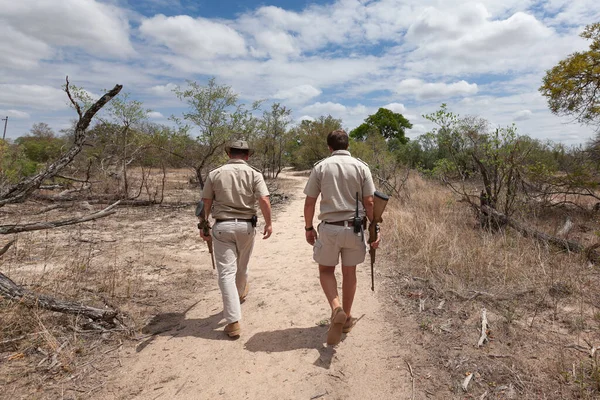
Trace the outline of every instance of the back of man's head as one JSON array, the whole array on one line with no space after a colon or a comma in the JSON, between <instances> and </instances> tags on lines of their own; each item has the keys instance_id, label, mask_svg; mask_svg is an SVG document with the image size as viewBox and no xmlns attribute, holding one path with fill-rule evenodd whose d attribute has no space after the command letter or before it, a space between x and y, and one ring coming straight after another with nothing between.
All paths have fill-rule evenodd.
<instances>
[{"instance_id":1,"label":"back of man's head","mask_svg":"<svg viewBox=\"0 0 600 400\"><path fill-rule=\"evenodd\" d=\"M344 130L340 129L339 130L335 130L328 134L327 139L327 143L329 147L334 150L347 150L349 144L349 140L348 135Z\"/></svg>"}]
</instances>

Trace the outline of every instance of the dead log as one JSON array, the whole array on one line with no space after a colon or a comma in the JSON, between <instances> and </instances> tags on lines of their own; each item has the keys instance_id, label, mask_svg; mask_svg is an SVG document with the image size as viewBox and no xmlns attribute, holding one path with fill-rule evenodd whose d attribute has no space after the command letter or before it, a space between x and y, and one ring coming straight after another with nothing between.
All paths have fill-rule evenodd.
<instances>
[{"instance_id":1,"label":"dead log","mask_svg":"<svg viewBox=\"0 0 600 400\"><path fill-rule=\"evenodd\" d=\"M82 217L56 221L42 222L37 222L28 224L16 225L0 225L0 234L13 234L23 232L48 229L81 223L102 218L115 213L114 209L120 202L116 202L101 211Z\"/></svg>"},{"instance_id":2,"label":"dead log","mask_svg":"<svg viewBox=\"0 0 600 400\"><path fill-rule=\"evenodd\" d=\"M596 263L600 262L600 253L595 249L599 246L584 247L581 243L571 240L556 237L523 225L492 208L488 206L481 206L480 209L483 213L499 223L500 226L507 225L514 229L524 236L527 237L532 237L540 241L551 244L566 251L584 254L591 262Z\"/></svg>"},{"instance_id":3,"label":"dead log","mask_svg":"<svg viewBox=\"0 0 600 400\"><path fill-rule=\"evenodd\" d=\"M18 285L5 275L0 272L0 295L8 300L16 302L29 308L41 308L47 310L69 314L84 316L98 322L105 322L114 325L119 312L111 309L102 309L89 307L79 303L57 299L43 294L37 294Z\"/></svg>"},{"instance_id":4,"label":"dead log","mask_svg":"<svg viewBox=\"0 0 600 400\"><path fill-rule=\"evenodd\" d=\"M67 76L65 91L79 115L79 119L75 127L74 140L72 147L44 170L33 176L22 180L14 186L8 186L5 188L0 188L0 207L7 204L18 203L23 201L42 185L44 181L55 176L66 166L71 163L78 153L79 154L85 144L87 138L86 131L96 113L107 103L121 91L123 85L117 85L96 101L84 114L77 102L73 99L69 90L69 82Z\"/></svg>"}]
</instances>

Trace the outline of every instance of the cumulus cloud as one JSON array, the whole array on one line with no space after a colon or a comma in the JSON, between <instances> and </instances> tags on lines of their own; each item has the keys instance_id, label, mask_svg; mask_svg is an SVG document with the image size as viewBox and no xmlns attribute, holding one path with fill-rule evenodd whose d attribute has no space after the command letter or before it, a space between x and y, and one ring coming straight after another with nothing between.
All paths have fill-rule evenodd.
<instances>
[{"instance_id":1,"label":"cumulus cloud","mask_svg":"<svg viewBox=\"0 0 600 400\"><path fill-rule=\"evenodd\" d=\"M173 83L168 83L164 85L157 85L150 88L149 91L154 94L160 96L172 96L173 94L173 90L177 88L177 85Z\"/></svg>"},{"instance_id":2,"label":"cumulus cloud","mask_svg":"<svg viewBox=\"0 0 600 400\"><path fill-rule=\"evenodd\" d=\"M515 121L522 121L527 120L531 118L533 113L529 110L522 110L517 112L516 112L513 119Z\"/></svg>"},{"instance_id":3,"label":"cumulus cloud","mask_svg":"<svg viewBox=\"0 0 600 400\"><path fill-rule=\"evenodd\" d=\"M0 105L13 106L22 106L39 109L59 110L67 108L67 98L65 93L61 90L50 86L34 85L6 84L0 84Z\"/></svg>"},{"instance_id":4,"label":"cumulus cloud","mask_svg":"<svg viewBox=\"0 0 600 400\"><path fill-rule=\"evenodd\" d=\"M63 47L67 46L76 47L98 56L125 57L133 55L135 52L129 38L129 24L125 12L118 7L93 0L63 0L59 1L37 0L22 0L18 1L2 0L0 4L1 15L0 20L0 25L8 25L29 39L20 38L24 42L28 41L30 46L35 43L38 48L44 49L40 42L50 46Z\"/></svg>"},{"instance_id":5,"label":"cumulus cloud","mask_svg":"<svg viewBox=\"0 0 600 400\"><path fill-rule=\"evenodd\" d=\"M303 103L311 99L320 95L322 91L310 85L300 85L288 89L284 89L280 90L272 96L275 99L280 99L288 101L294 103Z\"/></svg>"},{"instance_id":6,"label":"cumulus cloud","mask_svg":"<svg viewBox=\"0 0 600 400\"><path fill-rule=\"evenodd\" d=\"M163 119L164 117L165 116L161 113L157 111L152 111L147 114L150 119Z\"/></svg>"},{"instance_id":7,"label":"cumulus cloud","mask_svg":"<svg viewBox=\"0 0 600 400\"><path fill-rule=\"evenodd\" d=\"M302 109L302 112L306 114L319 116L324 115L330 115L334 116L345 113L347 109L345 105L339 103L327 102L325 103L317 102Z\"/></svg>"},{"instance_id":8,"label":"cumulus cloud","mask_svg":"<svg viewBox=\"0 0 600 400\"><path fill-rule=\"evenodd\" d=\"M49 45L38 39L28 36L9 25L3 24L0 18L0 36L3 40L0 40L0 54L3 54L0 58L0 67L20 68L29 69L38 65L38 61L51 56L53 52Z\"/></svg>"},{"instance_id":9,"label":"cumulus cloud","mask_svg":"<svg viewBox=\"0 0 600 400\"><path fill-rule=\"evenodd\" d=\"M307 121L315 121L315 118L311 116L305 115L302 116L296 119L296 124L300 124L301 122L306 120Z\"/></svg>"},{"instance_id":10,"label":"cumulus cloud","mask_svg":"<svg viewBox=\"0 0 600 400\"><path fill-rule=\"evenodd\" d=\"M142 20L139 30L147 38L159 44L166 46L175 53L194 59L210 59L218 56L227 57L243 56L247 52L244 38L234 29L222 23L202 18L195 18L185 15L170 17L160 14L151 18Z\"/></svg>"},{"instance_id":11,"label":"cumulus cloud","mask_svg":"<svg viewBox=\"0 0 600 400\"><path fill-rule=\"evenodd\" d=\"M493 18L486 8L482 5L467 4L459 7L453 12L437 8L427 8L409 28L406 35L406 45L414 49L407 57L407 65L414 71L449 74L498 73L509 70L526 71L551 66L562 54L573 49L573 45L579 42L570 35L566 37L559 36L555 31L533 15L523 12L517 12L504 19Z\"/></svg>"},{"instance_id":12,"label":"cumulus cloud","mask_svg":"<svg viewBox=\"0 0 600 400\"><path fill-rule=\"evenodd\" d=\"M420 99L447 98L461 96L466 96L476 94L478 90L477 84L470 84L463 80L449 84L445 83L428 83L418 79L407 79L400 82L395 89L398 94L405 95L410 95Z\"/></svg>"},{"instance_id":13,"label":"cumulus cloud","mask_svg":"<svg viewBox=\"0 0 600 400\"><path fill-rule=\"evenodd\" d=\"M399 103L390 103L382 107L393 112L402 114L403 113L406 111L406 107L403 104Z\"/></svg>"}]
</instances>

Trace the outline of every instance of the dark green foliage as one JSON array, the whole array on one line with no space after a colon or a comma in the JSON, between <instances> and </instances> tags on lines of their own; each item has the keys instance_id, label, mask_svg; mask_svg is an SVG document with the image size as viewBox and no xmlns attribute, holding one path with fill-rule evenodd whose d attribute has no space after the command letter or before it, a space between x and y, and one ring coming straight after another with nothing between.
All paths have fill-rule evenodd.
<instances>
[{"instance_id":1,"label":"dark green foliage","mask_svg":"<svg viewBox=\"0 0 600 400\"><path fill-rule=\"evenodd\" d=\"M329 115L320 117L314 121L304 120L296 127L292 129L290 134L291 138L288 150L288 153L291 165L298 170L309 169L313 167L314 163L330 155L327 146L327 135L331 132L338 129L342 129L342 121Z\"/></svg>"},{"instance_id":2,"label":"dark green foliage","mask_svg":"<svg viewBox=\"0 0 600 400\"><path fill-rule=\"evenodd\" d=\"M56 137L52 129L46 123L38 123L33 125L29 135L23 136L15 140L15 143L20 146L26 157L31 161L38 163L45 163L58 157L65 143L63 139Z\"/></svg>"},{"instance_id":3,"label":"dark green foliage","mask_svg":"<svg viewBox=\"0 0 600 400\"><path fill-rule=\"evenodd\" d=\"M384 108L380 108L377 112L367 117L364 122L350 133L350 138L360 141L364 141L370 135L374 133L378 133L387 140L392 151L398 148L402 144L406 144L408 140L405 135L406 129L411 129L412 125L403 115Z\"/></svg>"}]
</instances>

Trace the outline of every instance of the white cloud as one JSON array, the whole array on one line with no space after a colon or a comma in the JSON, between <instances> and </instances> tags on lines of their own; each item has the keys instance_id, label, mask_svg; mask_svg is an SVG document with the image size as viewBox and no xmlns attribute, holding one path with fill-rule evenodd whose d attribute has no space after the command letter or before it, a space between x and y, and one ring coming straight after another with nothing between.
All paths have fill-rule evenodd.
<instances>
[{"instance_id":1,"label":"white cloud","mask_svg":"<svg viewBox=\"0 0 600 400\"><path fill-rule=\"evenodd\" d=\"M339 103L327 102L325 103L317 102L302 109L302 112L306 114L319 116L326 115L331 115L334 117L338 118L338 115L342 114L347 112L347 107L344 105Z\"/></svg>"},{"instance_id":2,"label":"white cloud","mask_svg":"<svg viewBox=\"0 0 600 400\"><path fill-rule=\"evenodd\" d=\"M172 96L173 94L173 90L177 88L177 85L173 83L168 83L165 85L159 85L151 87L149 90L152 93L159 96Z\"/></svg>"},{"instance_id":3,"label":"white cloud","mask_svg":"<svg viewBox=\"0 0 600 400\"><path fill-rule=\"evenodd\" d=\"M295 40L290 34L280 30L281 31L260 31L255 34L254 37L256 45L256 49L254 55L259 57L268 55L272 57L285 56L296 56L300 55L300 48L296 45Z\"/></svg>"},{"instance_id":4,"label":"white cloud","mask_svg":"<svg viewBox=\"0 0 600 400\"><path fill-rule=\"evenodd\" d=\"M320 95L322 91L310 85L300 85L288 89L284 89L280 90L272 96L275 99L280 99L285 100L292 103L298 103L300 104Z\"/></svg>"},{"instance_id":5,"label":"white cloud","mask_svg":"<svg viewBox=\"0 0 600 400\"><path fill-rule=\"evenodd\" d=\"M167 17L160 14L151 18L143 20L139 29L142 34L155 42L166 46L177 54L194 59L210 59L218 56L225 57L231 57L242 56L246 54L245 40L236 30L222 23L202 18L194 19L186 15Z\"/></svg>"},{"instance_id":6,"label":"white cloud","mask_svg":"<svg viewBox=\"0 0 600 400\"><path fill-rule=\"evenodd\" d=\"M147 114L150 119L163 119L164 117L165 116L161 113L156 111L152 111Z\"/></svg>"},{"instance_id":7,"label":"white cloud","mask_svg":"<svg viewBox=\"0 0 600 400\"><path fill-rule=\"evenodd\" d=\"M399 103L390 103L382 107L393 112L403 114L405 111L406 113L406 108L403 104Z\"/></svg>"},{"instance_id":8,"label":"white cloud","mask_svg":"<svg viewBox=\"0 0 600 400\"><path fill-rule=\"evenodd\" d=\"M4 118L4 117L8 116L10 121L11 118L20 119L29 119L31 115L26 112L11 109L7 110L0 109L0 116ZM4 122L0 123L0 128L3 128L4 124Z\"/></svg>"},{"instance_id":9,"label":"white cloud","mask_svg":"<svg viewBox=\"0 0 600 400\"><path fill-rule=\"evenodd\" d=\"M515 113L514 116L513 120L516 121L522 121L527 120L531 118L533 113L529 110L522 110Z\"/></svg>"},{"instance_id":10,"label":"white cloud","mask_svg":"<svg viewBox=\"0 0 600 400\"><path fill-rule=\"evenodd\" d=\"M29 69L37 66L39 60L50 57L53 53L50 47L42 41L24 34L18 31L9 25L7 25L0 19L0 45L0 67L21 68Z\"/></svg>"},{"instance_id":11,"label":"white cloud","mask_svg":"<svg viewBox=\"0 0 600 400\"><path fill-rule=\"evenodd\" d=\"M60 47L69 46L76 47L99 56L126 57L134 54L134 50L129 39L129 24L124 11L118 7L93 0L63 0L59 1L41 0L0 0L0 7L1 13L0 24L9 25L28 37L29 43L37 43L42 42L48 45Z\"/></svg>"},{"instance_id":12,"label":"white cloud","mask_svg":"<svg viewBox=\"0 0 600 400\"><path fill-rule=\"evenodd\" d=\"M407 79L402 81L395 87L395 91L401 95L410 95L420 99L447 98L459 96L466 96L476 94L478 90L477 84L470 84L463 80L449 84L443 83L427 83L419 79Z\"/></svg>"},{"instance_id":13,"label":"white cloud","mask_svg":"<svg viewBox=\"0 0 600 400\"><path fill-rule=\"evenodd\" d=\"M305 120L310 121L315 121L315 118L311 116L305 115L304 115L300 117L296 120L298 124L299 123Z\"/></svg>"},{"instance_id":14,"label":"white cloud","mask_svg":"<svg viewBox=\"0 0 600 400\"><path fill-rule=\"evenodd\" d=\"M0 84L0 105L15 106L22 106L39 109L59 110L67 108L67 96L63 91L50 86L34 85L4 84Z\"/></svg>"}]
</instances>

